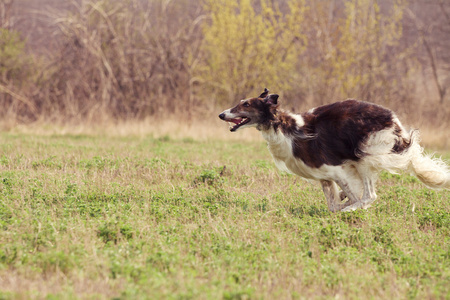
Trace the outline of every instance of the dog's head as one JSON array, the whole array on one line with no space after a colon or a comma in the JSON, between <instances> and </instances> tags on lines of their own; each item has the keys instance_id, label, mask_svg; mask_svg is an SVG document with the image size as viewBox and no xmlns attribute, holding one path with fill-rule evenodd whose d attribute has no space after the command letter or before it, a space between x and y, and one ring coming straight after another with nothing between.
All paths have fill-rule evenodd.
<instances>
[{"instance_id":1,"label":"dog's head","mask_svg":"<svg viewBox=\"0 0 450 300\"><path fill-rule=\"evenodd\" d=\"M269 90L265 88L263 93L258 97L241 100L239 104L234 107L224 111L219 116L219 118L232 124L229 130L233 132L240 128L253 127L267 126L274 120L277 107L278 107L278 94L269 94Z\"/></svg>"}]
</instances>

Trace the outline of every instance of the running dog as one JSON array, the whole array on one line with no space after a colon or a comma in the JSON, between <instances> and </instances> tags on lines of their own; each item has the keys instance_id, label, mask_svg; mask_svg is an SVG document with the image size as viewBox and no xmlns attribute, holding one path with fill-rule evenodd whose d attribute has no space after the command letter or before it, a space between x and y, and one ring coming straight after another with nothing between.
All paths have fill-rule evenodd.
<instances>
[{"instance_id":1,"label":"running dog","mask_svg":"<svg viewBox=\"0 0 450 300\"><path fill-rule=\"evenodd\" d=\"M423 155L423 149L419 144L418 130L406 131L394 113L390 110L375 104L351 99L318 107L301 114L290 113L279 108L278 94L270 94L266 88L259 97L241 100L239 104L221 113L219 118L230 123L232 132L242 128L254 127L262 133L277 167L281 170L307 178L320 181L330 211L350 211L360 208L368 208L376 199L375 184L380 170L386 170L393 173L403 171L412 173L427 186L434 189L450 189L450 169L442 160Z\"/></svg>"}]
</instances>

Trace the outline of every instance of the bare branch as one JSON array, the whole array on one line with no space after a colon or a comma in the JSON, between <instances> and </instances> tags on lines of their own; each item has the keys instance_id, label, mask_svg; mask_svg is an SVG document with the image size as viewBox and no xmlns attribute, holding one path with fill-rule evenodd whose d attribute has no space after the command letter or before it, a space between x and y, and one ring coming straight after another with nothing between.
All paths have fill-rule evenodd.
<instances>
[{"instance_id":1,"label":"bare branch","mask_svg":"<svg viewBox=\"0 0 450 300\"><path fill-rule=\"evenodd\" d=\"M426 37L429 33L430 29L425 29L424 23L420 21L412 11L408 7L407 12L413 21L415 26L419 33L422 42L425 48L428 57L430 61L430 66L432 71L434 82L438 91L439 95L439 102L443 105L445 95L447 89L440 83L438 74L438 70L436 62L435 56L429 43Z\"/></svg>"},{"instance_id":2,"label":"bare branch","mask_svg":"<svg viewBox=\"0 0 450 300\"><path fill-rule=\"evenodd\" d=\"M11 26L11 16L12 8L14 1L15 0L0 0L0 28L5 28L9 29Z\"/></svg>"}]
</instances>

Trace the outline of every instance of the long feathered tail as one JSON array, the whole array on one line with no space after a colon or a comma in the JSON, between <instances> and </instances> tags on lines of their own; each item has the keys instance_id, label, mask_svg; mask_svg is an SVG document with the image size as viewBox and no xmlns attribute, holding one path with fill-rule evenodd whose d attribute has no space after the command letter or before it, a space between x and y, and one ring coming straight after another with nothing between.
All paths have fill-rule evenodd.
<instances>
[{"instance_id":1,"label":"long feathered tail","mask_svg":"<svg viewBox=\"0 0 450 300\"><path fill-rule=\"evenodd\" d=\"M420 138L418 130L414 130L409 133L403 132L402 136L395 135L395 141L394 148L389 149L378 146L381 145L387 145L385 136L380 135L378 140L373 141L366 151L370 154L364 159L365 163L369 164L372 168L380 171L385 170L394 173L408 172L415 176L427 186L433 189L450 189L450 167L441 159L428 154L424 154L423 149L420 145Z\"/></svg>"},{"instance_id":2,"label":"long feathered tail","mask_svg":"<svg viewBox=\"0 0 450 300\"><path fill-rule=\"evenodd\" d=\"M424 154L423 149L419 144L420 138L417 130L411 133L410 144L409 148L405 150L411 158L409 169L415 176L427 186L433 189L450 189L450 169L442 159L431 156L433 155Z\"/></svg>"}]
</instances>

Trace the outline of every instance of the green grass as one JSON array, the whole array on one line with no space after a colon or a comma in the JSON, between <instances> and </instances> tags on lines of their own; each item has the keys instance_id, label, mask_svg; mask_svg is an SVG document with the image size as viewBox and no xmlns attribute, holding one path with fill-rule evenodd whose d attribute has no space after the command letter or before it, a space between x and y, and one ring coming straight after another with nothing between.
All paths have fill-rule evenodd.
<instances>
[{"instance_id":1,"label":"green grass","mask_svg":"<svg viewBox=\"0 0 450 300\"><path fill-rule=\"evenodd\" d=\"M43 136L2 133L0 137L0 299L19 298L70 299L76 298L99 299L302 299L317 298L448 299L450 295L450 191L429 191L413 177L382 174L378 187L378 199L370 209L346 213L329 213L319 184L276 171L264 142L209 141L201 142L191 139L174 140L169 137L157 139L151 137Z\"/></svg>"}]
</instances>

